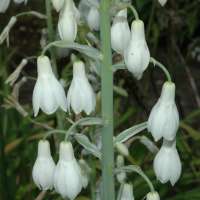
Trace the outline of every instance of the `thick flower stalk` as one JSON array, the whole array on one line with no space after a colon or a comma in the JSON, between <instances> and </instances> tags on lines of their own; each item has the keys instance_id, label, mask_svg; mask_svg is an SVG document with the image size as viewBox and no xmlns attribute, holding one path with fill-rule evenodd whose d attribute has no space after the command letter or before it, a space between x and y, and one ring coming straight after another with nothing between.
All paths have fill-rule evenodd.
<instances>
[{"instance_id":1,"label":"thick flower stalk","mask_svg":"<svg viewBox=\"0 0 200 200\"><path fill-rule=\"evenodd\" d=\"M60 14L58 24L58 31L61 39L68 42L74 42L75 38L76 40L77 32L77 10L75 7L73 0L65 0L64 6L61 13L60 11Z\"/></svg>"},{"instance_id":2,"label":"thick flower stalk","mask_svg":"<svg viewBox=\"0 0 200 200\"><path fill-rule=\"evenodd\" d=\"M131 31L131 39L129 44L127 48L124 52L124 57L125 63L129 71L133 73L134 77L139 80L140 78L141 80L144 71L145 71L149 64L150 60L150 54L145 37L144 23L140 20L134 20L132 24Z\"/></svg>"},{"instance_id":3,"label":"thick flower stalk","mask_svg":"<svg viewBox=\"0 0 200 200\"><path fill-rule=\"evenodd\" d=\"M38 153L37 158L33 167L32 175L34 182L40 190L48 190L53 188L53 178L54 174L55 164L51 155L49 142L45 140L40 140L38 146Z\"/></svg>"},{"instance_id":4,"label":"thick flower stalk","mask_svg":"<svg viewBox=\"0 0 200 200\"><path fill-rule=\"evenodd\" d=\"M171 82L165 82L162 89L161 95L151 112L148 121L148 128L149 132L151 132L155 140L156 141L157 141L163 137L167 140L174 140L175 137L179 126L179 115L175 102L175 84Z\"/></svg>"},{"instance_id":5,"label":"thick flower stalk","mask_svg":"<svg viewBox=\"0 0 200 200\"><path fill-rule=\"evenodd\" d=\"M56 166L54 176L54 187L56 191L57 192L64 198L68 198L71 200L75 199L77 195L81 192L83 186L82 184L82 180L81 169L74 156L74 153L72 145L70 142L63 142L60 144L59 159L59 160Z\"/></svg>"},{"instance_id":6,"label":"thick flower stalk","mask_svg":"<svg viewBox=\"0 0 200 200\"><path fill-rule=\"evenodd\" d=\"M53 113L60 107L62 110L67 111L67 100L66 98L64 89L60 83L56 78L52 70L50 61L48 57L46 56L39 56L37 60L37 64L38 76L37 81L34 88L32 102L33 100L33 104L34 116L37 116L40 108L41 108L41 110L47 114L51 114Z\"/></svg>"},{"instance_id":7,"label":"thick flower stalk","mask_svg":"<svg viewBox=\"0 0 200 200\"><path fill-rule=\"evenodd\" d=\"M164 139L163 144L160 150L157 154L154 160L154 170L158 180L162 183L165 183L169 181L172 185L172 186L177 182L180 177L182 169L181 162L176 147L176 141L169 141L165 140Z\"/></svg>"},{"instance_id":8,"label":"thick flower stalk","mask_svg":"<svg viewBox=\"0 0 200 200\"><path fill-rule=\"evenodd\" d=\"M70 106L76 115L82 112L83 111L88 115L93 111L95 110L96 100L95 94L87 78L85 70L85 66L83 62L81 61L76 61L73 66L73 79L70 86L67 97L67 107L69 112L70 110Z\"/></svg>"},{"instance_id":9,"label":"thick flower stalk","mask_svg":"<svg viewBox=\"0 0 200 200\"><path fill-rule=\"evenodd\" d=\"M119 11L114 18L113 23L111 29L111 43L112 49L118 53L123 55L125 50L129 44L131 36L131 34L127 18L127 9L122 9L124 10Z\"/></svg>"}]
</instances>

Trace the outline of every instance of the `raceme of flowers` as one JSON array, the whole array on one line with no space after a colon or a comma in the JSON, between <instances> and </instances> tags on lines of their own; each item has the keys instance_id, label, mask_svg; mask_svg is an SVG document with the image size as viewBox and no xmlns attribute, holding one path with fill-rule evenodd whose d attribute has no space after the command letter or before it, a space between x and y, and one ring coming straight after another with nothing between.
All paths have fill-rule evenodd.
<instances>
[{"instance_id":1,"label":"raceme of flowers","mask_svg":"<svg viewBox=\"0 0 200 200\"><path fill-rule=\"evenodd\" d=\"M33 105L34 117L38 115L40 109L46 114L52 114L60 108L65 112L71 112L71 110L77 115L84 111L88 115L95 111L96 103L96 95L88 79L84 63L79 60L74 61L73 66L73 77L70 84L67 95L62 84L58 80L53 71L49 57L42 55L37 58L37 80L33 92L32 101ZM176 147L176 136L179 126L179 115L175 100L175 84L169 80L163 84L161 94L151 111L147 124L147 128L156 142L163 138L163 143L154 160L153 166L157 179L162 183L170 182L173 186L177 182L180 177L182 168L180 159ZM59 159L56 165L51 155L49 142L46 140L40 140L38 146L38 154L32 172L33 179L38 188L42 190L54 190L64 198L73 199L81 192L82 188L86 188L88 184L88 176L83 169L87 169L87 163L82 160L78 163L74 156L73 145L69 142L60 142ZM130 29L127 17L127 8L123 8L122 10L118 10L113 19L111 30L111 47L116 53L121 54L124 60L127 70L131 72L136 79L141 79L151 60L150 52L147 43L145 35L145 26L143 21L139 19L132 20ZM78 27L81 19L84 19L91 31L99 31L100 27L100 14L98 9L99 1L95 0L93 5L88 4L88 0L81 0L79 6L78 10L73 0L51 0L54 8L59 13L58 28L58 33L61 40L67 42L72 43L77 39ZM125 172L122 172L117 175L117 180L122 186L119 195L119 199L124 200L134 200L133 186L125 181L127 177ZM124 162L123 158L129 156L128 147L118 142L115 146L122 155L117 157L117 163L118 167L122 167ZM10 0L1 0L0 5L0 13L6 11L10 3ZM159 200L160 198L157 192L149 192L146 197L147 200ZM27 0L14 0L15 3L27 3ZM158 0L163 7L168 0Z\"/></svg>"}]
</instances>

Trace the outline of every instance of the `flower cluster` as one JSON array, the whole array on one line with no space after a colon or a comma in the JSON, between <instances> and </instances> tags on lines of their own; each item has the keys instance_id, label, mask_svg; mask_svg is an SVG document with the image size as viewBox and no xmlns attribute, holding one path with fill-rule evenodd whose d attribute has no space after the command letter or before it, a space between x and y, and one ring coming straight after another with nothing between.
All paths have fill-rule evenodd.
<instances>
[{"instance_id":1,"label":"flower cluster","mask_svg":"<svg viewBox=\"0 0 200 200\"><path fill-rule=\"evenodd\" d=\"M95 94L87 78L85 71L85 64L81 61L76 61L73 66L73 79L69 89L67 97L66 97L64 89L61 83L57 79L54 74L52 70L50 61L47 56L40 56L37 60L38 77L34 88L33 95L33 105L34 115L37 116L40 109L47 114L51 114L55 112L59 107L66 112L67 110L70 111L70 106L77 115L83 111L88 115L95 110L96 100Z\"/></svg>"},{"instance_id":2,"label":"flower cluster","mask_svg":"<svg viewBox=\"0 0 200 200\"><path fill-rule=\"evenodd\" d=\"M34 165L32 173L33 179L35 183L40 190L50 190L55 188L56 192L60 194L64 198L68 198L71 200L75 199L82 189L84 187L88 184L84 184L85 177L82 174L81 169L77 161L74 156L74 153L72 145L70 142L60 142L59 159L56 166L51 155L49 142L47 140L43 140L39 142L38 149L38 155Z\"/></svg>"}]
</instances>

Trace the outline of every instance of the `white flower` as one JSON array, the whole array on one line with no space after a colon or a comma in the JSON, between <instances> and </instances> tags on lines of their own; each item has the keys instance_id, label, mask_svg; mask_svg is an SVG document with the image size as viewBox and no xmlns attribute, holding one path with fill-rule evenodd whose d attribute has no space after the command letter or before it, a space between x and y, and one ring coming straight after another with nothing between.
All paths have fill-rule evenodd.
<instances>
[{"instance_id":1,"label":"white flower","mask_svg":"<svg viewBox=\"0 0 200 200\"><path fill-rule=\"evenodd\" d=\"M26 4L28 0L14 0L14 1L16 4L25 3Z\"/></svg>"},{"instance_id":2,"label":"white flower","mask_svg":"<svg viewBox=\"0 0 200 200\"><path fill-rule=\"evenodd\" d=\"M38 76L36 84L34 88L33 95L33 104L34 116L37 116L39 109L40 107L44 113L48 114L52 114L53 113L60 107L65 111L67 111L67 100L65 94L64 89L57 79L56 78L52 70L49 58L45 56L39 56L37 62Z\"/></svg>"},{"instance_id":3,"label":"white flower","mask_svg":"<svg viewBox=\"0 0 200 200\"><path fill-rule=\"evenodd\" d=\"M155 140L156 141L157 141L163 137L167 140L172 140L175 138L179 125L179 115L175 102L175 84L171 82L165 82L162 89L161 95L157 102L154 106L150 114L148 121L148 131L151 132Z\"/></svg>"},{"instance_id":4,"label":"white flower","mask_svg":"<svg viewBox=\"0 0 200 200\"><path fill-rule=\"evenodd\" d=\"M63 10L60 13L58 24L58 31L61 39L66 41L69 42L74 42L75 38L76 40L77 30L77 10L75 10L75 6L73 0L66 0L64 6Z\"/></svg>"},{"instance_id":5,"label":"white flower","mask_svg":"<svg viewBox=\"0 0 200 200\"><path fill-rule=\"evenodd\" d=\"M125 183L122 187L123 187L121 193L121 195L119 199L122 200L134 200L133 189L132 185L130 184Z\"/></svg>"},{"instance_id":6,"label":"white flower","mask_svg":"<svg viewBox=\"0 0 200 200\"><path fill-rule=\"evenodd\" d=\"M60 145L59 160L57 165L56 166L54 176L54 187L56 191L57 192L64 198L68 198L71 200L75 199L77 195L81 192L82 186L82 181L81 170L74 156L74 153L72 145L70 142L62 142Z\"/></svg>"},{"instance_id":7,"label":"white flower","mask_svg":"<svg viewBox=\"0 0 200 200\"><path fill-rule=\"evenodd\" d=\"M129 26L127 19L127 9L126 9L119 11L115 17L113 21L113 24L111 28L111 45L113 50L121 54L123 54L125 49L126 49L130 41L131 35L130 29Z\"/></svg>"},{"instance_id":8,"label":"white flower","mask_svg":"<svg viewBox=\"0 0 200 200\"><path fill-rule=\"evenodd\" d=\"M159 194L155 191L153 192L149 192L146 197L146 200L160 200Z\"/></svg>"},{"instance_id":9,"label":"white flower","mask_svg":"<svg viewBox=\"0 0 200 200\"><path fill-rule=\"evenodd\" d=\"M164 139L163 144L160 150L157 154L154 160L154 170L157 178L161 183L165 183L169 181L171 182L172 186L177 182L180 177L182 168L181 166L181 162L176 148L176 141L169 141L165 140Z\"/></svg>"},{"instance_id":10,"label":"white flower","mask_svg":"<svg viewBox=\"0 0 200 200\"><path fill-rule=\"evenodd\" d=\"M95 110L96 100L95 94L87 78L85 71L85 66L83 62L82 61L78 61L74 63L73 68L73 79L70 86L67 96L67 103L68 111L70 111L70 105L72 109L77 115L83 111L88 115L93 111Z\"/></svg>"},{"instance_id":11,"label":"white flower","mask_svg":"<svg viewBox=\"0 0 200 200\"><path fill-rule=\"evenodd\" d=\"M89 11L88 15L87 16L87 22L90 29L93 30L98 31L100 26L100 15L98 9L96 7L92 6Z\"/></svg>"},{"instance_id":12,"label":"white flower","mask_svg":"<svg viewBox=\"0 0 200 200\"><path fill-rule=\"evenodd\" d=\"M158 0L158 2L162 5L160 6L165 6L165 5L167 2L167 0Z\"/></svg>"},{"instance_id":13,"label":"white flower","mask_svg":"<svg viewBox=\"0 0 200 200\"><path fill-rule=\"evenodd\" d=\"M7 9L10 3L10 0L0 0L0 13L4 13Z\"/></svg>"},{"instance_id":14,"label":"white flower","mask_svg":"<svg viewBox=\"0 0 200 200\"><path fill-rule=\"evenodd\" d=\"M125 63L129 71L133 73L133 74L138 80L141 79L142 76L144 71L145 71L149 64L150 60L150 53L146 42L145 35L144 25L143 21L139 20L135 20L134 22L133 20L131 31L131 39L127 48L126 50L125 48L124 55Z\"/></svg>"},{"instance_id":15,"label":"white flower","mask_svg":"<svg viewBox=\"0 0 200 200\"><path fill-rule=\"evenodd\" d=\"M49 142L45 140L41 140L38 145L38 154L33 168L32 175L34 182L40 190L48 190L53 188L53 178L54 174L55 164L51 155Z\"/></svg>"},{"instance_id":16,"label":"white flower","mask_svg":"<svg viewBox=\"0 0 200 200\"><path fill-rule=\"evenodd\" d=\"M58 13L64 5L65 1L66 0L51 0L53 5L53 6Z\"/></svg>"}]
</instances>

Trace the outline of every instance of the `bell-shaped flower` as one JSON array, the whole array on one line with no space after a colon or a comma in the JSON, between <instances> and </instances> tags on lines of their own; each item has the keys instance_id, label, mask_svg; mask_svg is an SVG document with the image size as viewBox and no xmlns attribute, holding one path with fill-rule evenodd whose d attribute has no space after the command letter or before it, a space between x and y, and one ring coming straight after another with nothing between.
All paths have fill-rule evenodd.
<instances>
[{"instance_id":1,"label":"bell-shaped flower","mask_svg":"<svg viewBox=\"0 0 200 200\"><path fill-rule=\"evenodd\" d=\"M95 8L97 7L92 6L89 11L89 12L87 16L87 22L90 29L93 30L98 31L100 26L100 16L98 8Z\"/></svg>"},{"instance_id":2,"label":"bell-shaped flower","mask_svg":"<svg viewBox=\"0 0 200 200\"><path fill-rule=\"evenodd\" d=\"M4 13L8 8L10 3L10 0L1 0L0 3L0 13Z\"/></svg>"},{"instance_id":3,"label":"bell-shaped flower","mask_svg":"<svg viewBox=\"0 0 200 200\"><path fill-rule=\"evenodd\" d=\"M153 163L155 173L157 178L161 183L165 183L169 181L171 182L172 186L177 182L180 177L182 168L180 159L176 147L176 141L169 141L165 140L164 139L163 144L160 150L157 154L154 160L154 165Z\"/></svg>"},{"instance_id":4,"label":"bell-shaped flower","mask_svg":"<svg viewBox=\"0 0 200 200\"><path fill-rule=\"evenodd\" d=\"M73 0L66 0L64 4L64 6L61 12L60 13L58 24L58 31L61 39L68 42L74 42L75 38L76 40L77 32L77 13L75 9L75 6Z\"/></svg>"},{"instance_id":5,"label":"bell-shaped flower","mask_svg":"<svg viewBox=\"0 0 200 200\"><path fill-rule=\"evenodd\" d=\"M162 89L161 95L157 102L154 106L150 114L148 121L148 131L151 132L155 140L156 141L157 141L163 137L167 140L172 140L175 138L179 125L179 115L175 102L175 84L171 82L165 82Z\"/></svg>"},{"instance_id":6,"label":"bell-shaped flower","mask_svg":"<svg viewBox=\"0 0 200 200\"><path fill-rule=\"evenodd\" d=\"M129 71L133 73L134 77L138 79L138 80L141 79L142 76L144 71L145 71L149 64L150 60L150 53L146 42L145 35L144 25L143 21L139 20L134 20L132 24L131 31L131 38L128 46L125 50L124 53L124 57L125 63Z\"/></svg>"},{"instance_id":7,"label":"bell-shaped flower","mask_svg":"<svg viewBox=\"0 0 200 200\"><path fill-rule=\"evenodd\" d=\"M53 5L53 6L58 13L61 9L62 8L63 8L65 1L66 0L51 0Z\"/></svg>"},{"instance_id":8,"label":"bell-shaped flower","mask_svg":"<svg viewBox=\"0 0 200 200\"><path fill-rule=\"evenodd\" d=\"M134 200L133 189L132 185L127 183L126 183L122 185L122 190L121 190L118 198L120 199L118 200Z\"/></svg>"},{"instance_id":9,"label":"bell-shaped flower","mask_svg":"<svg viewBox=\"0 0 200 200\"><path fill-rule=\"evenodd\" d=\"M153 192L149 192L146 197L146 200L160 200L160 198L159 194L155 191Z\"/></svg>"},{"instance_id":10,"label":"bell-shaped flower","mask_svg":"<svg viewBox=\"0 0 200 200\"><path fill-rule=\"evenodd\" d=\"M54 187L56 191L57 192L64 198L68 198L71 200L75 199L78 194L80 193L83 186L82 183L81 169L74 156L74 153L72 145L70 142L63 142L60 144L59 159L59 160L56 166L54 176Z\"/></svg>"},{"instance_id":11,"label":"bell-shaped flower","mask_svg":"<svg viewBox=\"0 0 200 200\"><path fill-rule=\"evenodd\" d=\"M119 11L115 17L113 21L113 23L111 29L111 45L113 50L123 55L125 50L129 44L131 36L131 34L129 26L127 19L127 9L122 9L124 10Z\"/></svg>"},{"instance_id":12,"label":"bell-shaped flower","mask_svg":"<svg viewBox=\"0 0 200 200\"><path fill-rule=\"evenodd\" d=\"M95 110L96 103L96 99L95 94L87 78L85 71L85 66L83 62L82 61L78 61L74 63L73 68L73 79L70 86L67 96L67 103L68 111L70 111L70 106L76 115L77 114L81 113L83 111L88 115L93 111Z\"/></svg>"},{"instance_id":13,"label":"bell-shaped flower","mask_svg":"<svg viewBox=\"0 0 200 200\"><path fill-rule=\"evenodd\" d=\"M167 2L167 0L158 0L158 2L162 5L160 6L165 6L165 5Z\"/></svg>"},{"instance_id":14,"label":"bell-shaped flower","mask_svg":"<svg viewBox=\"0 0 200 200\"><path fill-rule=\"evenodd\" d=\"M51 155L49 142L45 140L40 140L38 146L38 154L33 168L32 175L34 182L40 190L48 190L53 188L53 180L54 174L55 164Z\"/></svg>"},{"instance_id":15,"label":"bell-shaped flower","mask_svg":"<svg viewBox=\"0 0 200 200\"><path fill-rule=\"evenodd\" d=\"M47 114L51 114L55 112L58 108L59 107L63 109L61 110L67 111L67 100L66 98L64 89L60 83L56 78L52 70L49 58L46 56L39 56L37 60L37 64L38 76L37 81L34 88L33 95L33 100L32 98L33 104L34 116L37 116L38 112L41 107L41 110Z\"/></svg>"}]
</instances>

